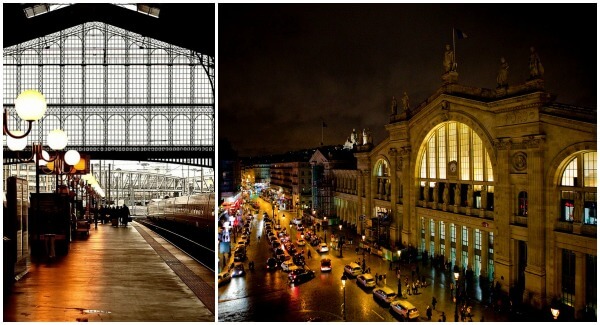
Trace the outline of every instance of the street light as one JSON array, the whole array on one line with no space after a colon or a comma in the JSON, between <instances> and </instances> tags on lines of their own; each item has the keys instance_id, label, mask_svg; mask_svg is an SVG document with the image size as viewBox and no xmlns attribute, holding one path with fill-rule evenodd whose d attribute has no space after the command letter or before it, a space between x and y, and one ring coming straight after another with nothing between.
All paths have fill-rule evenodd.
<instances>
[{"instance_id":1,"label":"street light","mask_svg":"<svg viewBox=\"0 0 600 325\"><path fill-rule=\"evenodd\" d=\"M346 321L346 311L345 304L346 298L345 287L345 283L347 279L346 275L344 273L341 278L343 290L343 306L342 304L343 310L343 320Z\"/></svg>"},{"instance_id":2,"label":"street light","mask_svg":"<svg viewBox=\"0 0 600 325\"><path fill-rule=\"evenodd\" d=\"M343 243L342 234L341 229L342 231L342 226L341 224L339 225L340 233L338 241L338 245L340 250L340 256L342 259L343 255Z\"/></svg>"}]
</instances>

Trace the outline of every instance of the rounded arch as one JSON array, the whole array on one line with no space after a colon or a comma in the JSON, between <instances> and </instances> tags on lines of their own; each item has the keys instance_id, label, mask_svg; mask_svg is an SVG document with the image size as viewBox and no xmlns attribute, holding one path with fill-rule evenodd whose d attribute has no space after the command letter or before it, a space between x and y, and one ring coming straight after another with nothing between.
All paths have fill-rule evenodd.
<instances>
[{"instance_id":1,"label":"rounded arch","mask_svg":"<svg viewBox=\"0 0 600 325\"><path fill-rule=\"evenodd\" d=\"M173 145L190 145L191 124L190 119L188 116L181 114L174 117L172 122L173 128L172 127L173 133Z\"/></svg>"},{"instance_id":2,"label":"rounded arch","mask_svg":"<svg viewBox=\"0 0 600 325\"><path fill-rule=\"evenodd\" d=\"M551 205L547 214L547 223L556 227L560 221L567 223L576 222L596 225L597 179L597 144L589 141L574 144L560 151L552 161L548 169L547 176L547 185L548 190L546 198L548 202L558 202L558 204ZM590 171L589 175L586 175L586 170ZM588 161L589 158L593 158L593 161ZM563 182L563 176L565 176L565 182ZM591 177L592 183L588 182ZM594 216L589 219L590 214Z\"/></svg>"},{"instance_id":3,"label":"rounded arch","mask_svg":"<svg viewBox=\"0 0 600 325\"><path fill-rule=\"evenodd\" d=\"M107 125L108 133L112 135L107 139L107 145L121 145L125 144L125 134L126 122L124 117L120 115L113 115L108 118Z\"/></svg>"},{"instance_id":4,"label":"rounded arch","mask_svg":"<svg viewBox=\"0 0 600 325\"><path fill-rule=\"evenodd\" d=\"M428 122L422 124L425 125L429 125L429 128L423 127L417 128L420 130L416 135L414 144L418 144L419 148L417 155L412 157L413 158L412 165L415 166L421 155L420 151L422 148L420 146L423 142L439 124L450 122L452 121L461 123L466 125L474 131L481 139L485 149L489 153L492 166L495 167L497 159L493 144L493 140L494 138L485 126L481 123L472 115L461 112L450 112L445 115L440 113L433 115Z\"/></svg>"},{"instance_id":5,"label":"rounded arch","mask_svg":"<svg viewBox=\"0 0 600 325\"><path fill-rule=\"evenodd\" d=\"M85 121L85 127L84 129L86 133L86 138L85 143L87 146L94 145L103 145L104 143L105 135L104 137L105 122L100 115L92 115L87 117Z\"/></svg>"},{"instance_id":6,"label":"rounded arch","mask_svg":"<svg viewBox=\"0 0 600 325\"><path fill-rule=\"evenodd\" d=\"M135 115L131 117L129 124L129 145L148 145L147 119L142 115Z\"/></svg>"},{"instance_id":7,"label":"rounded arch","mask_svg":"<svg viewBox=\"0 0 600 325\"><path fill-rule=\"evenodd\" d=\"M385 156L381 155L379 155L374 165L373 166L373 176L380 177L391 177L391 168L390 161Z\"/></svg>"},{"instance_id":8,"label":"rounded arch","mask_svg":"<svg viewBox=\"0 0 600 325\"><path fill-rule=\"evenodd\" d=\"M108 39L107 45L106 62L108 64L125 64L126 56L125 57L126 42L123 36L117 35L110 35Z\"/></svg>"},{"instance_id":9,"label":"rounded arch","mask_svg":"<svg viewBox=\"0 0 600 325\"><path fill-rule=\"evenodd\" d=\"M169 137L169 133L168 131L170 127L168 119L165 115L156 115L151 118L150 145L155 146L162 146L171 144L168 142Z\"/></svg>"},{"instance_id":10,"label":"rounded arch","mask_svg":"<svg viewBox=\"0 0 600 325\"><path fill-rule=\"evenodd\" d=\"M64 124L64 130L67 134L68 138L68 146L78 146L83 145L82 120L81 116L74 115L70 115L65 118Z\"/></svg>"},{"instance_id":11,"label":"rounded arch","mask_svg":"<svg viewBox=\"0 0 600 325\"><path fill-rule=\"evenodd\" d=\"M214 145L214 122L212 116L202 114L197 117L194 122L194 140L193 145Z\"/></svg>"},{"instance_id":12,"label":"rounded arch","mask_svg":"<svg viewBox=\"0 0 600 325\"><path fill-rule=\"evenodd\" d=\"M495 178L494 172L495 166L491 157L493 153L491 145L485 146L485 141L478 132L466 124L455 120L442 122L425 131L425 136L421 138L415 158L414 176L419 179L428 179L447 180L451 178L460 181L493 182Z\"/></svg>"},{"instance_id":13,"label":"rounded arch","mask_svg":"<svg viewBox=\"0 0 600 325\"><path fill-rule=\"evenodd\" d=\"M545 185L551 187L555 187L560 184L560 180L562 176L562 172L567 165L570 161L573 156L578 153L584 151L597 151L597 142L586 141L584 142L580 142L567 147L560 151L555 157L550 164L547 171L546 178L549 182Z\"/></svg>"},{"instance_id":14,"label":"rounded arch","mask_svg":"<svg viewBox=\"0 0 600 325\"><path fill-rule=\"evenodd\" d=\"M64 48L65 54L64 59L66 64L82 64L82 54L83 53L82 48L83 46L81 38L77 35L73 35L65 38L64 43Z\"/></svg>"}]
</instances>

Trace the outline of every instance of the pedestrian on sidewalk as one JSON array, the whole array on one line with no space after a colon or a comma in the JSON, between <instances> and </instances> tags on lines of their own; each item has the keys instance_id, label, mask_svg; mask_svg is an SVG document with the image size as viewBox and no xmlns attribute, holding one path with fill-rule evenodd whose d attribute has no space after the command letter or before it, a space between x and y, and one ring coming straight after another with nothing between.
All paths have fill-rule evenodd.
<instances>
[{"instance_id":1,"label":"pedestrian on sidewalk","mask_svg":"<svg viewBox=\"0 0 600 325\"><path fill-rule=\"evenodd\" d=\"M426 310L426 314L429 321L431 320L432 314L432 310L430 306L428 305Z\"/></svg>"},{"instance_id":2,"label":"pedestrian on sidewalk","mask_svg":"<svg viewBox=\"0 0 600 325\"><path fill-rule=\"evenodd\" d=\"M378 273L375 274L375 280L377 286L378 284Z\"/></svg>"},{"instance_id":3,"label":"pedestrian on sidewalk","mask_svg":"<svg viewBox=\"0 0 600 325\"><path fill-rule=\"evenodd\" d=\"M310 249L309 248L307 255L309 260L310 258L311 260L312 255Z\"/></svg>"},{"instance_id":4,"label":"pedestrian on sidewalk","mask_svg":"<svg viewBox=\"0 0 600 325\"><path fill-rule=\"evenodd\" d=\"M437 299L434 297L436 296L432 297L432 302L433 310L435 310L437 302Z\"/></svg>"},{"instance_id":5,"label":"pedestrian on sidewalk","mask_svg":"<svg viewBox=\"0 0 600 325\"><path fill-rule=\"evenodd\" d=\"M446 322L446 316L444 312L442 312L442 321L445 322Z\"/></svg>"}]
</instances>

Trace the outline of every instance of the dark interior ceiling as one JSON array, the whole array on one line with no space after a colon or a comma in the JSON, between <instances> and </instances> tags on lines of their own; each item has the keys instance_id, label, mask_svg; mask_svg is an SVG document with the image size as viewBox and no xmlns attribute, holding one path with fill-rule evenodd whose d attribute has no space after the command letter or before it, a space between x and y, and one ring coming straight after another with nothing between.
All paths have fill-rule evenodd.
<instances>
[{"instance_id":1,"label":"dark interior ceiling","mask_svg":"<svg viewBox=\"0 0 600 325\"><path fill-rule=\"evenodd\" d=\"M26 18L23 8L34 4L4 3L3 8L4 29L3 38L3 47L7 47L78 25L86 22L99 21L172 44L215 57L215 3L148 4L160 8L159 18L150 17L112 4L76 4L31 18Z\"/></svg>"}]
</instances>

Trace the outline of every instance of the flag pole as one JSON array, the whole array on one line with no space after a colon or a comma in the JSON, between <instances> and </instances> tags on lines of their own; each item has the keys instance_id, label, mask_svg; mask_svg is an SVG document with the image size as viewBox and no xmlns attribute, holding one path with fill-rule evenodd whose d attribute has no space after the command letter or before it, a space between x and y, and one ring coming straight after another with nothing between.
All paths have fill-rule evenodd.
<instances>
[{"instance_id":1,"label":"flag pole","mask_svg":"<svg viewBox=\"0 0 600 325\"><path fill-rule=\"evenodd\" d=\"M452 29L453 47L453 60L452 64L451 71L454 71L456 68L456 58L455 41L455 37L456 33L454 27Z\"/></svg>"}]
</instances>

